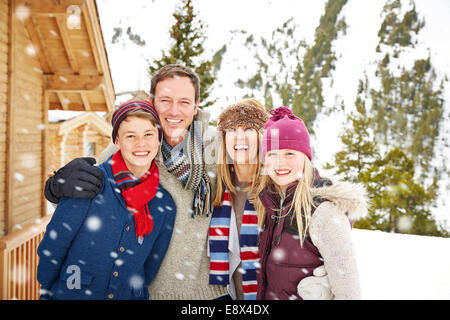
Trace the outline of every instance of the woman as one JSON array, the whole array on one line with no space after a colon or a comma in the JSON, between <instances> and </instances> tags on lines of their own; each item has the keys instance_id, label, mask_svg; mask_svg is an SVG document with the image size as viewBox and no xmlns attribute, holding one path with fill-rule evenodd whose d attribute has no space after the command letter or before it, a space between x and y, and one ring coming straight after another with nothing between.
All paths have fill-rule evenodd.
<instances>
[{"instance_id":1,"label":"woman","mask_svg":"<svg viewBox=\"0 0 450 320\"><path fill-rule=\"evenodd\" d=\"M213 204L214 208L209 232L210 268L210 284L221 285L226 285L231 299L255 299L257 287L256 280L256 269L258 265L257 238L257 217L253 206L248 200L250 187L258 179L260 171L260 152L259 147L262 135L262 130L268 118L268 115L263 105L255 99L248 99L227 107L221 114L218 121L218 127L220 138L218 152L217 191Z\"/></svg>"},{"instance_id":2,"label":"woman","mask_svg":"<svg viewBox=\"0 0 450 320\"><path fill-rule=\"evenodd\" d=\"M265 126L262 148L262 156L264 160L264 174L255 189L256 203L259 225L261 229L259 243L260 268L258 272L258 288L257 299L267 300L282 299L300 299L304 297L302 290L307 291L301 281L313 273L316 268L325 268L332 294L325 297L339 299L359 299L361 294L358 272L351 234L351 222L367 212L367 200L364 190L361 186L342 182L332 182L326 179L319 179L311 164L312 156L309 134L303 121L292 113L288 108L281 107L271 111L272 116Z\"/></svg>"}]
</instances>

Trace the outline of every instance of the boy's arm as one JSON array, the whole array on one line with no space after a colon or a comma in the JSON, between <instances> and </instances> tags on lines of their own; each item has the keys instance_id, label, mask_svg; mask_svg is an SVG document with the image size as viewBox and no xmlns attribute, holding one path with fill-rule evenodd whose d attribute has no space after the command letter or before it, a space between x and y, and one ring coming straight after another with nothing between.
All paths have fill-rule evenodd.
<instances>
[{"instance_id":1,"label":"boy's arm","mask_svg":"<svg viewBox=\"0 0 450 320\"><path fill-rule=\"evenodd\" d=\"M41 284L43 291L48 293L51 287L60 274L62 265L73 240L83 223L91 202L89 199L62 198L56 209L51 220L48 224L43 238L37 250L39 258L39 262L37 270L37 281Z\"/></svg>"}]
</instances>

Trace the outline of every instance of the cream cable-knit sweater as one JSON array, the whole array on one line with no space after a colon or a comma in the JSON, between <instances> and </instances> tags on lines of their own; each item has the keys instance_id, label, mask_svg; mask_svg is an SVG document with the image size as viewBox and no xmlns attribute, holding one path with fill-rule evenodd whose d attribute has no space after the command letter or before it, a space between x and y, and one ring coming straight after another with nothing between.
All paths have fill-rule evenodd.
<instances>
[{"instance_id":1,"label":"cream cable-knit sweater","mask_svg":"<svg viewBox=\"0 0 450 320\"><path fill-rule=\"evenodd\" d=\"M355 221L367 213L368 203L365 189L362 185L336 181L332 186L313 189L313 195L318 195L330 200L320 204L314 213L311 219L309 229L311 239L314 244L319 250L324 260L324 265L327 272L331 292L333 293L335 299L361 299L361 292L359 276L357 265L356 256L353 244L349 220Z\"/></svg>"}]
</instances>

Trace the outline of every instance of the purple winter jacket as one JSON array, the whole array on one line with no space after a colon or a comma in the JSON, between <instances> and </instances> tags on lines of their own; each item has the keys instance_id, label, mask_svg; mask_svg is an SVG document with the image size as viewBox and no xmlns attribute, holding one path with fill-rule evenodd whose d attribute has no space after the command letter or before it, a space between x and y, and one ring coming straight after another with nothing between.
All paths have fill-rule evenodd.
<instances>
[{"instance_id":1,"label":"purple winter jacket","mask_svg":"<svg viewBox=\"0 0 450 320\"><path fill-rule=\"evenodd\" d=\"M279 193L266 188L258 195L261 201L266 210L265 220L258 238L258 242L260 261L261 266L258 270L257 277L258 285L257 300L290 300L301 299L297 292L297 286L302 279L306 277L311 276L315 268L324 264L323 260L318 250L313 244L308 233L302 247L300 245L295 214L291 213L287 214L290 207L293 196L297 183L289 185L286 192L287 196L282 203ZM316 206L327 199L315 199Z\"/></svg>"}]
</instances>

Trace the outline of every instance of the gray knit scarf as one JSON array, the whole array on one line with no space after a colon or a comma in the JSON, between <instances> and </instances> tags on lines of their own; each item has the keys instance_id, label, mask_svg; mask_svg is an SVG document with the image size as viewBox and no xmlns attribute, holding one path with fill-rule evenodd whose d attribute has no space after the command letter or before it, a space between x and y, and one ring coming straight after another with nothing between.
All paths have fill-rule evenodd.
<instances>
[{"instance_id":1,"label":"gray knit scarf","mask_svg":"<svg viewBox=\"0 0 450 320\"><path fill-rule=\"evenodd\" d=\"M161 149L165 165L169 172L175 176L183 185L185 189L193 190L194 196L192 206L192 219L196 215L208 215L212 212L211 201L211 183L205 167L204 156L204 148L202 140L201 125L198 121L193 121L187 133L182 142L172 148L163 138Z\"/></svg>"}]
</instances>

